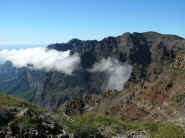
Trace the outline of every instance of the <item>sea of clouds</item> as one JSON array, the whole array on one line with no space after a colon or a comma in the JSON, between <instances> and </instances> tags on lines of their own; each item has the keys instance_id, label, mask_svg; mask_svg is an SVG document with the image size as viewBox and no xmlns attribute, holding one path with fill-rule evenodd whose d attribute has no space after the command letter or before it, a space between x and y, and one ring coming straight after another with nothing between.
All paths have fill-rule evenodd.
<instances>
[{"instance_id":1,"label":"sea of clouds","mask_svg":"<svg viewBox=\"0 0 185 138\"><path fill-rule=\"evenodd\" d=\"M80 62L80 58L78 54L76 54L70 55L70 51L68 51L60 52L53 49L54 50L49 50L46 48L29 48L25 49L19 49L5 50L1 50L0 53L0 59L4 61L10 61L13 65L14 66L18 68L28 67L33 69L49 71L57 71L62 72L68 74L72 74L72 73L78 66Z\"/></svg>"},{"instance_id":2,"label":"sea of clouds","mask_svg":"<svg viewBox=\"0 0 185 138\"><path fill-rule=\"evenodd\" d=\"M31 69L49 71L55 71L62 72L66 74L71 75L76 69L80 68L80 64L81 60L79 55L78 53L72 54L70 54L70 51L58 51L53 49L49 49L40 47L40 48L15 49L9 50L1 50L0 53L0 61L4 61L4 62L8 61L12 63L12 65L16 67L16 68L20 68L27 67ZM127 64L124 64L113 58L106 58L108 59L103 59L100 61L94 64L93 68L86 70L91 73L98 72L102 73L101 72L105 74L107 79L104 85L106 90L122 90L125 83L126 82L127 82L130 77L132 70L132 66Z\"/></svg>"}]
</instances>

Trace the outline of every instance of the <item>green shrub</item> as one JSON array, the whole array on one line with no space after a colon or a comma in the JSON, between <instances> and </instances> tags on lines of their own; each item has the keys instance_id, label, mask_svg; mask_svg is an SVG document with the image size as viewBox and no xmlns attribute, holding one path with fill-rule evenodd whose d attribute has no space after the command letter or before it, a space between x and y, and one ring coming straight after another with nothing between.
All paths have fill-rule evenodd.
<instances>
[{"instance_id":1,"label":"green shrub","mask_svg":"<svg viewBox=\"0 0 185 138\"><path fill-rule=\"evenodd\" d=\"M69 130L75 134L82 135L92 134L96 134L96 135L100 134L100 130L101 128L106 129L107 127L111 128L111 132L107 132L109 133L113 136L115 136L117 134L126 134L133 131L143 131L150 135L151 137L152 138L178 138L184 136L184 130L179 126L172 123L159 123L152 121L131 122L130 122L119 120L114 119L103 114L97 113L86 113L88 114L81 115L74 117L72 123L69 123L68 126Z\"/></svg>"}]
</instances>

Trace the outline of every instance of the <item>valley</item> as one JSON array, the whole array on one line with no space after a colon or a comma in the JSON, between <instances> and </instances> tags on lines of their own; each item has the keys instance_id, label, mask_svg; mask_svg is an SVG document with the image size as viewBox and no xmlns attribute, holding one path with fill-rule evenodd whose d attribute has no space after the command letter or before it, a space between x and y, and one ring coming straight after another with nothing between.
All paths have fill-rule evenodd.
<instances>
[{"instance_id":1,"label":"valley","mask_svg":"<svg viewBox=\"0 0 185 138\"><path fill-rule=\"evenodd\" d=\"M80 59L80 63L71 74L54 70L52 71L37 70L28 67L20 68L15 67L9 60L0 66L0 91L2 99L0 101L0 124L7 124L0 129L0 136L5 137L5 129L12 131L15 123L17 132L11 132L11 136L23 137L23 132L28 130L29 135L33 137L32 128L36 131L38 138L47 137L42 133L46 131L54 138L60 135L62 137L69 137L73 135L84 138L94 135L97 137L111 137L121 135L129 138L131 133L136 136L142 133L143 137L175 138L184 136L185 122L185 64L185 39L179 36L166 34L162 34L155 32L146 32L142 33L125 33L119 36L105 38L99 41L95 40L85 40L73 39L67 43L62 43L52 44L47 47L47 50L55 50L59 52L70 51L70 55L78 54ZM2 122L6 119L4 114L8 114L7 122ZM21 128L21 124L26 125L24 130ZM12 104L15 100L13 96L20 97ZM20 113L25 120L19 118ZM27 100L22 102L21 97ZM45 125L41 127L38 122ZM7 96L3 94L13 95Z\"/></svg>"}]
</instances>

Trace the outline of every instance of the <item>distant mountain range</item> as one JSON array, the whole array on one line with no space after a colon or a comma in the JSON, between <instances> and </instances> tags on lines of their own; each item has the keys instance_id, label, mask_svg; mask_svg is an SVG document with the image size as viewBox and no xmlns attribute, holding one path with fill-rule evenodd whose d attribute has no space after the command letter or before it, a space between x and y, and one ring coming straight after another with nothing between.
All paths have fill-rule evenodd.
<instances>
[{"instance_id":1,"label":"distant mountain range","mask_svg":"<svg viewBox=\"0 0 185 138\"><path fill-rule=\"evenodd\" d=\"M147 32L143 33L128 33L115 37L109 37L99 41L94 40L86 41L82 41L77 39L73 39L67 43L50 44L47 49L55 49L58 51L62 51L71 50L71 54L79 53L81 60L81 67L71 75L67 75L63 73L54 71L50 72L38 71L31 70L27 68L17 69L12 66L8 61L4 65L0 65L0 91L11 95L24 97L33 103L39 106L49 108L57 108L65 112L70 115L82 114L91 111L101 112L127 120L143 120L147 119L160 120L172 120L179 122L179 118L181 118L180 124L183 119L185 119L183 115L184 111L185 91L185 42L184 38L174 35L167 35L154 32ZM113 58L119 60L120 63L132 65L132 71L131 76L124 86L124 89L116 92L112 91L107 91L104 87L107 78L102 72L88 72L97 62L109 58Z\"/></svg>"}]
</instances>

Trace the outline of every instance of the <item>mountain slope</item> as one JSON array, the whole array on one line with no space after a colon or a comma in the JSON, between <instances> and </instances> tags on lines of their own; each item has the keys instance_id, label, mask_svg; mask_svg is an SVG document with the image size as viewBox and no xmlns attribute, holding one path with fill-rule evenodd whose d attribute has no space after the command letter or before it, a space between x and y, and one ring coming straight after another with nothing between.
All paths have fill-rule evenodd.
<instances>
[{"instance_id":1,"label":"mountain slope","mask_svg":"<svg viewBox=\"0 0 185 138\"><path fill-rule=\"evenodd\" d=\"M175 35L166 35L153 32L147 32L143 33L126 33L117 37L109 37L99 41L83 41L76 39L71 40L69 43L48 45L48 49L55 49L61 51L71 50L71 54L78 52L81 58L81 67L70 75L54 71L50 72L35 71L26 68L16 69L9 63L0 66L0 91L10 94L25 97L35 104L47 108L56 108L58 113L45 111L41 112L33 109L33 106L24 102L16 102L16 100L5 96L0 97L0 124L6 124L4 129L4 125L0 134L7 135L7 128L12 127L11 124L15 124L19 129L21 124L25 125L32 128L40 124L44 120L48 120L50 124L58 125L57 135L64 130L68 133L72 133L77 136L86 137L93 135L101 137L109 137L118 135L129 137L133 134L138 137L142 132L142 137L179 137L184 136L185 120L184 114L185 112L185 44L185 39ZM128 64L132 66L132 72L130 78L124 85L124 89L120 91L103 89L107 78L103 72L90 72L89 70L97 63L104 59L109 58L117 59L124 64ZM24 111L23 118L27 115L25 120L17 119L16 115L18 115ZM34 116L40 115L45 118L42 120ZM12 134L22 135L22 133L17 132ZM10 114L10 120L5 117ZM40 135L42 130L38 129ZM37 119L36 123L32 120ZM12 107L15 108L12 112ZM15 103L11 104L13 100ZM51 133L53 136L53 129Z\"/></svg>"},{"instance_id":2,"label":"mountain slope","mask_svg":"<svg viewBox=\"0 0 185 138\"><path fill-rule=\"evenodd\" d=\"M124 90L117 92L110 91L108 92L104 92L98 95L90 94L81 98L70 100L60 107L60 109L70 115L74 115L81 114L91 111L102 112L109 115L115 116L123 120L136 121L141 120L145 120L166 121L177 122L182 125L184 125L184 111L185 75L185 41L180 38L172 36L165 36L157 34L150 38L151 33L147 33L143 35L147 35L148 42L155 43L152 45L147 45L150 49L150 53L151 60L148 64L141 62L133 64L133 70L132 75L128 82L125 85ZM141 59L145 61L145 58ZM155 37L157 37L157 42ZM144 72L139 72L142 70Z\"/></svg>"},{"instance_id":3,"label":"mountain slope","mask_svg":"<svg viewBox=\"0 0 185 138\"><path fill-rule=\"evenodd\" d=\"M98 73L89 73L87 70L91 68L94 64L100 61L104 58L109 58L109 57L117 59L121 62L129 64L133 66L131 77L128 84L135 85L142 85L143 81L147 80L153 82L155 78L165 70L164 65L174 62L178 53L183 51L185 47L185 41L183 38L173 35L163 35L158 33L152 32L148 32L144 33L126 33L120 36L116 37L109 37L102 40L98 42L96 41L81 41L76 39L71 42L64 44L50 45L49 48L53 48L61 51L64 46L66 51L68 46L72 53L79 52L81 59L81 64L82 68L74 72L72 76L67 76L63 74L54 72L50 72L48 76L49 78L45 81L46 85L42 85L48 87L40 91L37 91L33 102L42 106L53 106L57 107L60 103L64 103L68 99L77 97L91 93L95 93L99 94L104 91L103 86L106 79L102 74ZM126 87L123 91L128 91Z\"/></svg>"},{"instance_id":4,"label":"mountain slope","mask_svg":"<svg viewBox=\"0 0 185 138\"><path fill-rule=\"evenodd\" d=\"M170 123L166 123L144 122L130 123L132 122L126 122L119 120L114 119L102 114L98 113L89 113L81 116L77 116L72 118L64 114L59 112L55 112L44 110L30 104L24 100L14 97L0 94L0 138L21 138L26 137L35 138L48 138L48 136L55 138L77 138L75 137L84 138L96 137L103 138L109 138L115 136L119 136L127 138L134 137L147 137L145 138L153 137L151 138L160 137L158 138L169 137L177 138L184 135L184 130L179 126L175 124Z\"/></svg>"},{"instance_id":5,"label":"mountain slope","mask_svg":"<svg viewBox=\"0 0 185 138\"><path fill-rule=\"evenodd\" d=\"M40 71L36 71L25 68L18 69L18 68L13 67L13 65L9 62L7 62L0 66L0 92L2 92L16 96L24 97L25 98L29 100L31 100L32 99L36 88L39 84L40 79L45 75L45 72Z\"/></svg>"},{"instance_id":6,"label":"mountain slope","mask_svg":"<svg viewBox=\"0 0 185 138\"><path fill-rule=\"evenodd\" d=\"M57 122L51 115L48 111L44 110L32 105L25 101L25 100L10 96L0 94L0 137L3 138L9 138L32 137L45 138L49 135L53 137L66 136L65 132L62 125L58 123Z\"/></svg>"},{"instance_id":7,"label":"mountain slope","mask_svg":"<svg viewBox=\"0 0 185 138\"><path fill-rule=\"evenodd\" d=\"M26 69L18 69L17 73L21 75L13 75L15 78L5 81L4 80L0 82L0 87L5 93L11 83L13 87L7 92L14 95L28 95L27 98L31 100L35 104L43 107L52 108L56 108L62 104L69 99L71 99L87 95L90 93L95 94L100 94L105 91L104 86L107 78L102 73L94 72L94 73L87 71L92 68L95 63L99 62L103 59L112 58L118 59L122 63L126 63L132 65L133 68L132 73L127 85L125 85L124 91L124 95L127 95L132 87L134 88L136 86L142 88L145 82L153 83L160 74L164 74L167 65L173 63L176 59L176 57L179 53L184 51L185 44L185 40L183 38L173 35L167 35L161 34L154 32L147 32L143 33L126 33L120 36L116 37L109 37L104 39L100 41L83 41L76 39L69 41L69 43L55 44L47 46L50 49L55 49L61 51L71 50L71 54L78 52L81 58L81 67L77 70L71 75L67 75L63 73L57 72L50 72L42 73L37 71L33 71ZM25 93L26 91L30 91L26 94ZM0 74L5 74L4 72Z\"/></svg>"}]
</instances>

